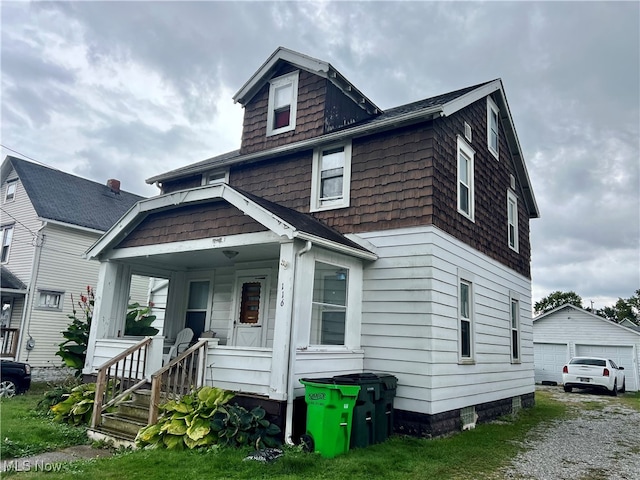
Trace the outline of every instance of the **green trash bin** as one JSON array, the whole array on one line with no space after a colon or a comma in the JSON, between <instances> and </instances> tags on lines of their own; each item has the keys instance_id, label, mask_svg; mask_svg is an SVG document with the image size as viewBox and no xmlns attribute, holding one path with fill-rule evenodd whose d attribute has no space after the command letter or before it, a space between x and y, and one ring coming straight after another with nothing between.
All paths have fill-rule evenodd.
<instances>
[{"instance_id":1,"label":"green trash bin","mask_svg":"<svg viewBox=\"0 0 640 480\"><path fill-rule=\"evenodd\" d=\"M376 374L366 373L359 373L340 375L333 377L336 384L351 385L357 385L361 387L357 397L353 415L352 427L350 443L350 448L363 448L378 442L376 440L377 421L376 408L381 396L381 382Z\"/></svg>"},{"instance_id":2,"label":"green trash bin","mask_svg":"<svg viewBox=\"0 0 640 480\"><path fill-rule=\"evenodd\" d=\"M380 384L380 398L377 400L375 408L375 422L374 426L375 432L374 443L381 443L387 440L393 432L394 420L394 411L393 404L396 393L398 379L394 375L379 373L377 374Z\"/></svg>"},{"instance_id":3,"label":"green trash bin","mask_svg":"<svg viewBox=\"0 0 640 480\"><path fill-rule=\"evenodd\" d=\"M299 379L305 387L305 399L307 406L307 417L306 432L302 440L309 450L319 452L324 458L331 458L347 452L350 444L353 410L360 388L356 385L337 385L332 378L323 378L319 379Z\"/></svg>"}]
</instances>

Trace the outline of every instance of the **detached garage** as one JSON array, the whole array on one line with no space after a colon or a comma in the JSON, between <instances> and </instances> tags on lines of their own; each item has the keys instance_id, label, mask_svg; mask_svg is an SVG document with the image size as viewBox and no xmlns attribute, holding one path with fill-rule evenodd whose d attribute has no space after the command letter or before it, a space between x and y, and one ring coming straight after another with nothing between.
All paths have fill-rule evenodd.
<instances>
[{"instance_id":1,"label":"detached garage","mask_svg":"<svg viewBox=\"0 0 640 480\"><path fill-rule=\"evenodd\" d=\"M536 383L551 382L562 383L562 367L572 356L590 356L608 358L625 369L626 387L627 391L638 391L640 387L640 327L629 327L620 325L571 305L564 305L533 319L534 356L535 378Z\"/></svg>"}]
</instances>

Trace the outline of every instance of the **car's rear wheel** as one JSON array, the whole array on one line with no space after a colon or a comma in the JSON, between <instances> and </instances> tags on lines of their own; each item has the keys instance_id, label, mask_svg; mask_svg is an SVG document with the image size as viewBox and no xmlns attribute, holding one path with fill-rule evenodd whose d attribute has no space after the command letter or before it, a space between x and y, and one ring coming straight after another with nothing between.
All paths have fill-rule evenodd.
<instances>
[{"instance_id":1,"label":"car's rear wheel","mask_svg":"<svg viewBox=\"0 0 640 480\"><path fill-rule=\"evenodd\" d=\"M623 383L621 389L620 388L620 393L625 393L626 391L626 379L623 379Z\"/></svg>"},{"instance_id":2,"label":"car's rear wheel","mask_svg":"<svg viewBox=\"0 0 640 480\"><path fill-rule=\"evenodd\" d=\"M564 386L564 391L568 393L571 393L572 391L572 387L568 386Z\"/></svg>"},{"instance_id":3,"label":"car's rear wheel","mask_svg":"<svg viewBox=\"0 0 640 480\"><path fill-rule=\"evenodd\" d=\"M618 392L617 385L617 380L614 380L613 390L610 392L611 396L617 396Z\"/></svg>"},{"instance_id":4,"label":"car's rear wheel","mask_svg":"<svg viewBox=\"0 0 640 480\"><path fill-rule=\"evenodd\" d=\"M0 382L0 397L8 398L9 397L13 397L18 391L16 383L11 379L5 379Z\"/></svg>"}]
</instances>

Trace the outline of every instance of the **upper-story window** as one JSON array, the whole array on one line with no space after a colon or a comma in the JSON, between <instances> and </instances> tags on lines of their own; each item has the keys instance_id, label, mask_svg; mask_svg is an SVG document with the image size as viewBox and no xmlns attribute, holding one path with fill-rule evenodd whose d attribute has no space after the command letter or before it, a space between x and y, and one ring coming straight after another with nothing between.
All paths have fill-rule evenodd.
<instances>
[{"instance_id":1,"label":"upper-story window","mask_svg":"<svg viewBox=\"0 0 640 480\"><path fill-rule=\"evenodd\" d=\"M487 139L489 151L498 159L499 157L499 124L498 115L499 111L497 106L491 97L487 97Z\"/></svg>"},{"instance_id":2,"label":"upper-story window","mask_svg":"<svg viewBox=\"0 0 640 480\"><path fill-rule=\"evenodd\" d=\"M205 174L202 178L202 185L204 186L209 185L213 185L223 183L228 183L228 171L224 170L215 170L217 171L212 171Z\"/></svg>"},{"instance_id":3,"label":"upper-story window","mask_svg":"<svg viewBox=\"0 0 640 480\"><path fill-rule=\"evenodd\" d=\"M13 232L14 228L13 225L2 227L1 231L0 229L2 242L1 247L0 259L1 263L6 263L9 258L10 249L12 241Z\"/></svg>"},{"instance_id":4,"label":"upper-story window","mask_svg":"<svg viewBox=\"0 0 640 480\"><path fill-rule=\"evenodd\" d=\"M268 106L267 129L267 136L275 135L289 131L294 130L296 125L296 119L298 88L298 83L299 71L270 80L270 84Z\"/></svg>"},{"instance_id":5,"label":"upper-story window","mask_svg":"<svg viewBox=\"0 0 640 480\"><path fill-rule=\"evenodd\" d=\"M48 290L39 290L39 299L38 303L37 308L45 309L62 310L64 292Z\"/></svg>"},{"instance_id":6,"label":"upper-story window","mask_svg":"<svg viewBox=\"0 0 640 480\"><path fill-rule=\"evenodd\" d=\"M318 211L349 206L350 193L351 149L351 142L319 148L314 151L312 173L311 211Z\"/></svg>"},{"instance_id":7,"label":"upper-story window","mask_svg":"<svg viewBox=\"0 0 640 480\"><path fill-rule=\"evenodd\" d=\"M16 180L12 181L7 182L6 190L5 195L4 202L10 202L14 200L16 192L17 182Z\"/></svg>"},{"instance_id":8,"label":"upper-story window","mask_svg":"<svg viewBox=\"0 0 640 480\"><path fill-rule=\"evenodd\" d=\"M458 204L458 211L470 219L474 221L474 158L475 152L462 137L458 136L457 146L458 168L457 188Z\"/></svg>"},{"instance_id":9,"label":"upper-story window","mask_svg":"<svg viewBox=\"0 0 640 480\"><path fill-rule=\"evenodd\" d=\"M517 197L510 191L507 192L507 197L508 241L509 247L517 252L519 251L518 238L518 210Z\"/></svg>"}]
</instances>

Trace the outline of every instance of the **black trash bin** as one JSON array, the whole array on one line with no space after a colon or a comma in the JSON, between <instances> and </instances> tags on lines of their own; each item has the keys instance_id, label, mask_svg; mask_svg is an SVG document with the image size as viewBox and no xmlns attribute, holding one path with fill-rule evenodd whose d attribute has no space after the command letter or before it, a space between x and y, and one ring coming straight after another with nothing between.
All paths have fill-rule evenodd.
<instances>
[{"instance_id":1,"label":"black trash bin","mask_svg":"<svg viewBox=\"0 0 640 480\"><path fill-rule=\"evenodd\" d=\"M397 386L397 378L389 374L383 373L363 372L332 377L337 384L357 385L361 387L354 409L350 444L350 448L359 447L365 447L369 445L383 442L387 440L393 431L393 403Z\"/></svg>"},{"instance_id":2,"label":"black trash bin","mask_svg":"<svg viewBox=\"0 0 640 480\"><path fill-rule=\"evenodd\" d=\"M376 433L375 419L376 413L376 402L380 401L381 386L379 378L374 373L357 373L353 374L339 375L332 378L337 384L352 385L360 386L360 390L354 407L350 443L350 448L363 448L375 443Z\"/></svg>"}]
</instances>

